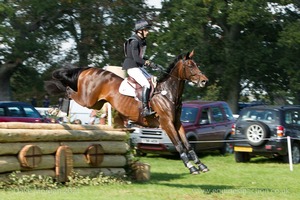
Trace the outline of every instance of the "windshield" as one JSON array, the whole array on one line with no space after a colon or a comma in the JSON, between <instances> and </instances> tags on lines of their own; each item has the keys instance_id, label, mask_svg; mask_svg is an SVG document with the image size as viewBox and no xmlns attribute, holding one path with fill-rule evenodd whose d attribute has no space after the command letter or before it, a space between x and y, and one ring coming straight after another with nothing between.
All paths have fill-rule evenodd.
<instances>
[{"instance_id":1,"label":"windshield","mask_svg":"<svg viewBox=\"0 0 300 200\"><path fill-rule=\"evenodd\" d=\"M39 118L41 117L39 113L31 108L29 107L24 107L24 112L25 110L26 117Z\"/></svg>"},{"instance_id":2,"label":"windshield","mask_svg":"<svg viewBox=\"0 0 300 200\"><path fill-rule=\"evenodd\" d=\"M267 122L273 122L278 119L278 113L272 110L243 110L240 117L240 120L244 121L249 120L255 120Z\"/></svg>"},{"instance_id":3,"label":"windshield","mask_svg":"<svg viewBox=\"0 0 300 200\"><path fill-rule=\"evenodd\" d=\"M198 109L196 108L187 107L183 107L182 110L181 115L181 119L180 117L181 122L186 123L195 123L198 111Z\"/></svg>"}]
</instances>

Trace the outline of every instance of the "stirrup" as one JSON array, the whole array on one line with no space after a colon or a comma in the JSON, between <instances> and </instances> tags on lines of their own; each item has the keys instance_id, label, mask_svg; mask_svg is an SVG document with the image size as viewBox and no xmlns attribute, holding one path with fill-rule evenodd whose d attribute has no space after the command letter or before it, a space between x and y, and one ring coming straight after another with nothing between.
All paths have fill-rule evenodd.
<instances>
[{"instance_id":1,"label":"stirrup","mask_svg":"<svg viewBox=\"0 0 300 200\"><path fill-rule=\"evenodd\" d=\"M146 108L143 108L143 116L149 116L155 114L155 112L150 109Z\"/></svg>"}]
</instances>

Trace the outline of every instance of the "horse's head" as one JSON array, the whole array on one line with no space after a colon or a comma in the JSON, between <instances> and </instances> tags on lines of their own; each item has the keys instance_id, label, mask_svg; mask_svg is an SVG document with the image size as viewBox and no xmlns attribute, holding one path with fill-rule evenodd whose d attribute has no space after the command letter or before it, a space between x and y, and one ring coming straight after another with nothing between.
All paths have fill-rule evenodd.
<instances>
[{"instance_id":1,"label":"horse's head","mask_svg":"<svg viewBox=\"0 0 300 200\"><path fill-rule=\"evenodd\" d=\"M199 87L204 87L208 81L208 79L200 70L195 62L192 58L194 54L194 51L187 53L187 54L184 58L177 63L177 64L179 68L179 75L182 79L187 80Z\"/></svg>"}]
</instances>

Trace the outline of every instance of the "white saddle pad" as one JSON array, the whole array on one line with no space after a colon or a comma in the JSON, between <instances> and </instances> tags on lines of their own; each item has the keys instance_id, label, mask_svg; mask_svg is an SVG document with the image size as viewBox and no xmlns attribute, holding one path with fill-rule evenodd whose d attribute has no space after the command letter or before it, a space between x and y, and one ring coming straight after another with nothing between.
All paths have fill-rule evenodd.
<instances>
[{"instance_id":1,"label":"white saddle pad","mask_svg":"<svg viewBox=\"0 0 300 200\"><path fill-rule=\"evenodd\" d=\"M132 86L128 83L127 78L125 78L120 85L119 90L120 93L124 95L129 96L136 97L135 90Z\"/></svg>"}]
</instances>

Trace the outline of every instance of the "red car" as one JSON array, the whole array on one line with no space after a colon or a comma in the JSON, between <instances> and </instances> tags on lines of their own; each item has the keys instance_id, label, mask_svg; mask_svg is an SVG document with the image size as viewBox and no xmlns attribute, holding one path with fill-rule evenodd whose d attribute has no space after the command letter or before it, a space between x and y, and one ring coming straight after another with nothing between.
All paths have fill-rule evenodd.
<instances>
[{"instance_id":1,"label":"red car","mask_svg":"<svg viewBox=\"0 0 300 200\"><path fill-rule=\"evenodd\" d=\"M0 101L0 122L21 122L38 123L49 122L49 120L42 117L40 113L31 105L27 103L14 101Z\"/></svg>"}]
</instances>

